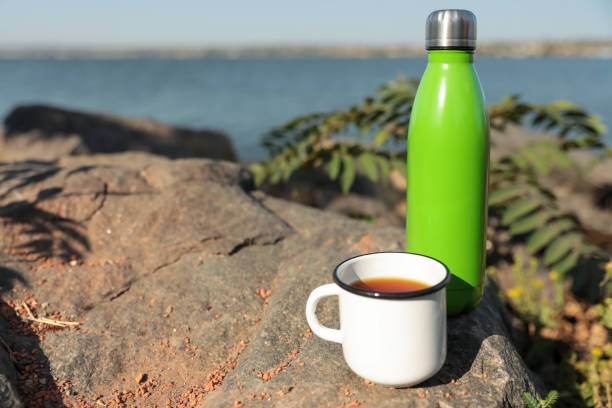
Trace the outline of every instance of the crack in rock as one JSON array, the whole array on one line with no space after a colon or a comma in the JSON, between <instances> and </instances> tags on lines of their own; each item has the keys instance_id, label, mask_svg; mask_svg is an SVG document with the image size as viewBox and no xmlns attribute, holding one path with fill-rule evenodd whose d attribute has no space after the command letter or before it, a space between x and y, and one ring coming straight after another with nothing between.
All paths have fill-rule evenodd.
<instances>
[{"instance_id":1,"label":"crack in rock","mask_svg":"<svg viewBox=\"0 0 612 408\"><path fill-rule=\"evenodd\" d=\"M227 254L229 256L233 256L241 250L247 247L254 246L263 246L274 245L286 238L283 236L275 238L273 241L267 242L258 242L259 235L254 237L247 238L240 243L233 247Z\"/></svg>"},{"instance_id":2,"label":"crack in rock","mask_svg":"<svg viewBox=\"0 0 612 408\"><path fill-rule=\"evenodd\" d=\"M84 219L80 222L85 222L90 220L101 210L105 203L107 198L108 192L108 187L107 183L103 183L103 188L102 192L96 192L94 199L96 199L100 193L101 195L102 193L102 198L100 203L98 207L89 215Z\"/></svg>"}]
</instances>

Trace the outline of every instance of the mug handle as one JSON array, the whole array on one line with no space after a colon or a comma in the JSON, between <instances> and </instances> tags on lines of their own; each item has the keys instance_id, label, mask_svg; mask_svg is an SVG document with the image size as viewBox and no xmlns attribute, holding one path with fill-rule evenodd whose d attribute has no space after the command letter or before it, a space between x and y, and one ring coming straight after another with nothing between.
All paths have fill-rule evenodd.
<instances>
[{"instance_id":1,"label":"mug handle","mask_svg":"<svg viewBox=\"0 0 612 408\"><path fill-rule=\"evenodd\" d=\"M336 284L332 283L323 285L313 290L308 298L306 306L306 315L307 321L310 327L315 334L325 340L340 343L342 343L343 333L342 329L333 329L323 326L316 315L316 309L317 305L322 298L330 296L339 295L341 290Z\"/></svg>"}]
</instances>

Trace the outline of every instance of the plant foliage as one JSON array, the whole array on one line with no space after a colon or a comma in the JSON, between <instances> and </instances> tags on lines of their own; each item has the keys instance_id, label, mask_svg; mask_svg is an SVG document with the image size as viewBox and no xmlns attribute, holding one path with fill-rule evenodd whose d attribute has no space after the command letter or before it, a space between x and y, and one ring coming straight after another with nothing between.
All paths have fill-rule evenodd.
<instances>
[{"instance_id":1,"label":"plant foliage","mask_svg":"<svg viewBox=\"0 0 612 408\"><path fill-rule=\"evenodd\" d=\"M488 109L491 127L503 131L511 124L524 125L539 128L553 134L557 138L540 140L524 147L514 154L491 163L489 206L502 213L502 221L514 235L525 235L528 249L533 253L541 254L545 263L562 274L573 268L583 256L603 255L598 248L587 243L576 219L558 208L555 196L538 183L538 177L556 167L567 167L573 165L567 151L579 148L597 149L604 152L612 152L601 140L605 129L599 117L588 113L573 103L562 101L543 105L522 102L517 95L511 95ZM269 160L253 164L252 168L257 186L263 183L276 184L317 168L324 170L330 179L338 182L343 193L349 191L358 173L375 182L387 183L391 171L405 176L405 144L412 106L418 85L418 81L399 78L384 85L372 96L344 111L311 114L299 117L269 132L264 138L264 145L272 156Z\"/></svg>"},{"instance_id":2,"label":"plant foliage","mask_svg":"<svg viewBox=\"0 0 612 408\"><path fill-rule=\"evenodd\" d=\"M545 399L542 399L538 396L534 396L526 392L522 396L523 401L524 401L528 408L542 408L553 407L558 399L559 395L556 390L550 391Z\"/></svg>"}]
</instances>

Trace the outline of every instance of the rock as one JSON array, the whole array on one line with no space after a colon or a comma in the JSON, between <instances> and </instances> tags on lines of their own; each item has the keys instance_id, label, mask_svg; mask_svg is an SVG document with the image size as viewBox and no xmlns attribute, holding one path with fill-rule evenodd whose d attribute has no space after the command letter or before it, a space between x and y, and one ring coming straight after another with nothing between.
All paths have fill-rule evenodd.
<instances>
[{"instance_id":1,"label":"rock","mask_svg":"<svg viewBox=\"0 0 612 408\"><path fill-rule=\"evenodd\" d=\"M15 385L17 382L17 377L15 369L11 361L8 353L3 344L0 344L0 407L12 408L23 407L18 395ZM4 320L1 317L0 320Z\"/></svg>"},{"instance_id":2,"label":"rock","mask_svg":"<svg viewBox=\"0 0 612 408\"><path fill-rule=\"evenodd\" d=\"M522 406L521 393L542 391L510 342L503 310L492 287L487 287L485 299L472 314L449 321L449 358L440 373L423 384L406 390L366 384L346 367L340 346L311 336L304 315L305 300L312 289L331 280L331 269L345 258L362 253L403 248L403 230L366 223L270 197L251 189L251 179L237 164L202 159L174 160L143 154L125 154L62 158L57 163L27 162L0 165L0 176L10 174L11 178L0 183L0 214L4 248L0 258L22 281L11 279L16 290L2 294L12 302L30 294L36 305L48 302L47 313L57 318L81 322L79 329L43 330L40 348L59 387L72 391L61 393L65 404L83 401L136 406L183 406L224 407L237 405L290 407L351 405L378 407L421 406ZM330 326L337 325L337 301L322 302L319 316Z\"/></svg>"},{"instance_id":3,"label":"rock","mask_svg":"<svg viewBox=\"0 0 612 408\"><path fill-rule=\"evenodd\" d=\"M365 221L372 222L380 226L394 226L403 225L404 221L404 217L388 207L383 201L376 198L350 193L345 195L339 195L333 198L325 208L325 210L343 214L352 218L361 219Z\"/></svg>"},{"instance_id":4,"label":"rock","mask_svg":"<svg viewBox=\"0 0 612 408\"><path fill-rule=\"evenodd\" d=\"M68 155L121 152L134 150L148 152L173 158L204 157L235 161L236 155L228 137L221 132L209 130L192 130L166 125L152 120L123 118L105 114L75 111L44 105L25 105L16 107L5 119L5 133L4 160L17 160L29 158L48 160Z\"/></svg>"}]
</instances>

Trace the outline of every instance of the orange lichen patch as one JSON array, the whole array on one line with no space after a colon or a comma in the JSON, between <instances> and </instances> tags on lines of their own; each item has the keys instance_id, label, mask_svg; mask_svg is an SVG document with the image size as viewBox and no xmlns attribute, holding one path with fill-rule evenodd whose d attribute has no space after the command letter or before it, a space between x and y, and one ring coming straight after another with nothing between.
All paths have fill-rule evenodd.
<instances>
[{"instance_id":1,"label":"orange lichen patch","mask_svg":"<svg viewBox=\"0 0 612 408\"><path fill-rule=\"evenodd\" d=\"M445 398L449 399L453 397L452 396L451 394L447 392L445 395Z\"/></svg>"},{"instance_id":2,"label":"orange lichen patch","mask_svg":"<svg viewBox=\"0 0 612 408\"><path fill-rule=\"evenodd\" d=\"M467 395L467 391L465 390L463 390L459 393L463 396Z\"/></svg>"},{"instance_id":3,"label":"orange lichen patch","mask_svg":"<svg viewBox=\"0 0 612 408\"><path fill-rule=\"evenodd\" d=\"M235 408L239 408L244 407L244 403L243 403L240 401L234 401L234 403L233 407Z\"/></svg>"},{"instance_id":4,"label":"orange lichen patch","mask_svg":"<svg viewBox=\"0 0 612 408\"><path fill-rule=\"evenodd\" d=\"M353 246L353 248L357 249L362 254L366 254L370 253L375 252L379 249L378 245L373 242L371 236L368 234L362 237L358 243Z\"/></svg>"},{"instance_id":5,"label":"orange lichen patch","mask_svg":"<svg viewBox=\"0 0 612 408\"><path fill-rule=\"evenodd\" d=\"M483 373L483 376L482 376L484 380L487 380L487 374L485 373Z\"/></svg>"},{"instance_id":6,"label":"orange lichen patch","mask_svg":"<svg viewBox=\"0 0 612 408\"><path fill-rule=\"evenodd\" d=\"M419 396L417 397L422 399L426 397L427 396L423 393L419 393L418 395Z\"/></svg>"},{"instance_id":7,"label":"orange lichen patch","mask_svg":"<svg viewBox=\"0 0 612 408\"><path fill-rule=\"evenodd\" d=\"M355 394L355 393L350 391L349 387L348 386L344 388L343 393L344 396L350 396Z\"/></svg>"},{"instance_id":8,"label":"orange lichen patch","mask_svg":"<svg viewBox=\"0 0 612 408\"><path fill-rule=\"evenodd\" d=\"M370 386L372 386L375 384L372 381L365 379L364 378L363 383Z\"/></svg>"}]
</instances>

